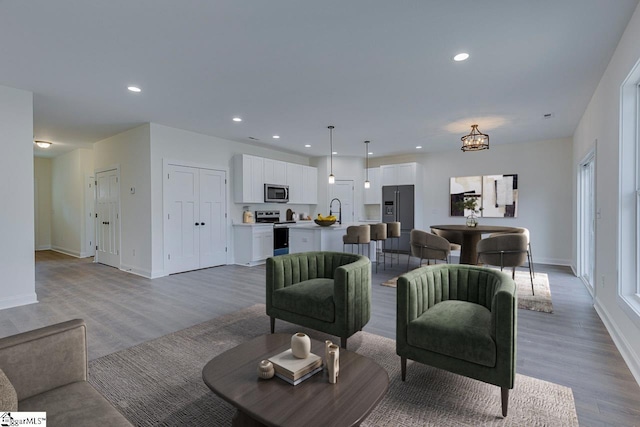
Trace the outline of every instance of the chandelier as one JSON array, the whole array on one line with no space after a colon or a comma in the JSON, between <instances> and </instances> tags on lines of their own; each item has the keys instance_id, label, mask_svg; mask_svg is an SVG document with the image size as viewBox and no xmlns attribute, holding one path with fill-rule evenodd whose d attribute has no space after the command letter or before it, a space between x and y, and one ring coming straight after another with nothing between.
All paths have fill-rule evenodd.
<instances>
[{"instance_id":1,"label":"chandelier","mask_svg":"<svg viewBox=\"0 0 640 427\"><path fill-rule=\"evenodd\" d=\"M473 124L472 127L471 133L462 137L461 136L462 145L461 149L463 152L470 151L478 151L486 149L489 149L489 136L480 132L477 124Z\"/></svg>"}]
</instances>

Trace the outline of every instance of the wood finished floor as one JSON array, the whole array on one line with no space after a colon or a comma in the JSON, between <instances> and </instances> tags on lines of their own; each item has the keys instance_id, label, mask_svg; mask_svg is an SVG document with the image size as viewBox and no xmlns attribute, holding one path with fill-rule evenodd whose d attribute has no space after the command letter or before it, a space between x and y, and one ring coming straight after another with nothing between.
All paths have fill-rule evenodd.
<instances>
[{"instance_id":1,"label":"wood finished floor","mask_svg":"<svg viewBox=\"0 0 640 427\"><path fill-rule=\"evenodd\" d=\"M91 259L78 259L49 251L36 252L36 287L39 303L0 311L0 336L5 336L73 318L84 318L88 325L89 358L93 359L258 303L265 303L264 266L252 267L226 266L190 272L152 280L125 273L113 268L93 263ZM535 270L549 274L554 310L553 315L519 309L517 373L572 387L580 424L584 426L640 426L640 389L593 308L590 296L580 281L565 267L537 265ZM406 270L405 256L400 265L373 274L373 315L365 331L395 339L395 289L378 285Z\"/></svg>"}]
</instances>

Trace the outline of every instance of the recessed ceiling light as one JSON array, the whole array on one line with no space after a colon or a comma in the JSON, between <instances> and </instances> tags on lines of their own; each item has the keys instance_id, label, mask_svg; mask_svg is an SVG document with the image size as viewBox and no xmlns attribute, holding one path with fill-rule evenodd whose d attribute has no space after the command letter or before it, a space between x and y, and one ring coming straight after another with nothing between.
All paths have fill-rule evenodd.
<instances>
[{"instance_id":1,"label":"recessed ceiling light","mask_svg":"<svg viewBox=\"0 0 640 427\"><path fill-rule=\"evenodd\" d=\"M368 152L368 155L373 155L373 152Z\"/></svg>"},{"instance_id":2,"label":"recessed ceiling light","mask_svg":"<svg viewBox=\"0 0 640 427\"><path fill-rule=\"evenodd\" d=\"M235 122L240 122L243 120L239 117L233 117L232 121L233 120Z\"/></svg>"},{"instance_id":3,"label":"recessed ceiling light","mask_svg":"<svg viewBox=\"0 0 640 427\"><path fill-rule=\"evenodd\" d=\"M467 53L460 53L456 55L455 54L454 59L453 57L454 61L463 61L469 58L469 54Z\"/></svg>"},{"instance_id":4,"label":"recessed ceiling light","mask_svg":"<svg viewBox=\"0 0 640 427\"><path fill-rule=\"evenodd\" d=\"M305 144L305 148L309 148L312 146L309 144Z\"/></svg>"},{"instance_id":5,"label":"recessed ceiling light","mask_svg":"<svg viewBox=\"0 0 640 427\"><path fill-rule=\"evenodd\" d=\"M273 137L271 138L276 139L280 139L280 136L278 135L273 135Z\"/></svg>"},{"instance_id":6,"label":"recessed ceiling light","mask_svg":"<svg viewBox=\"0 0 640 427\"><path fill-rule=\"evenodd\" d=\"M333 150L332 155L337 155L338 154L335 150L334 152Z\"/></svg>"},{"instance_id":7,"label":"recessed ceiling light","mask_svg":"<svg viewBox=\"0 0 640 427\"><path fill-rule=\"evenodd\" d=\"M37 141L34 141L37 146L41 148L49 148L52 144L51 142L39 140L35 140Z\"/></svg>"},{"instance_id":8,"label":"recessed ceiling light","mask_svg":"<svg viewBox=\"0 0 640 427\"><path fill-rule=\"evenodd\" d=\"M128 86L127 89L132 92L138 93L142 91L141 90L139 87L135 86Z\"/></svg>"},{"instance_id":9,"label":"recessed ceiling light","mask_svg":"<svg viewBox=\"0 0 640 427\"><path fill-rule=\"evenodd\" d=\"M416 146L416 149L422 149L422 146Z\"/></svg>"}]
</instances>

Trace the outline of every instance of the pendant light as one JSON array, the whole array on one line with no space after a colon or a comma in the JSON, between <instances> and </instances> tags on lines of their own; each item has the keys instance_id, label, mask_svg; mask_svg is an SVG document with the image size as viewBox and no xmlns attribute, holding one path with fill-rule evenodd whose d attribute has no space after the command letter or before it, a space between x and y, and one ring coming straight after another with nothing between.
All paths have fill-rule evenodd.
<instances>
[{"instance_id":1,"label":"pendant light","mask_svg":"<svg viewBox=\"0 0 640 427\"><path fill-rule=\"evenodd\" d=\"M364 187L365 189L369 189L370 187L370 182L368 176L368 171L369 167L368 163L369 149L369 145L370 141L364 141L366 150L366 179L364 183Z\"/></svg>"},{"instance_id":2,"label":"pendant light","mask_svg":"<svg viewBox=\"0 0 640 427\"><path fill-rule=\"evenodd\" d=\"M333 146L333 132L334 126L330 125L332 126L327 126L330 131L330 174L328 180L329 184L334 184L335 182L335 177L332 170L332 166Z\"/></svg>"},{"instance_id":3,"label":"pendant light","mask_svg":"<svg viewBox=\"0 0 640 427\"><path fill-rule=\"evenodd\" d=\"M489 149L489 136L480 132L477 124L473 124L472 127L471 133L462 137L461 136L462 145L461 149L463 152L470 151L478 151L486 149Z\"/></svg>"}]
</instances>

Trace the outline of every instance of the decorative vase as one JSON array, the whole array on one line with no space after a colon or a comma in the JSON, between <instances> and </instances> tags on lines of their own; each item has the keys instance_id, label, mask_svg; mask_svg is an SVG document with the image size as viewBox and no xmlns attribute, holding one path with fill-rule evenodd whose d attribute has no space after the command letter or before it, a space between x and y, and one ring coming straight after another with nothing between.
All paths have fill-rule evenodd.
<instances>
[{"instance_id":1,"label":"decorative vase","mask_svg":"<svg viewBox=\"0 0 640 427\"><path fill-rule=\"evenodd\" d=\"M291 348L293 356L297 358L303 359L307 358L310 354L311 345L310 338L306 334L302 333L297 333L292 336L291 341Z\"/></svg>"},{"instance_id":2,"label":"decorative vase","mask_svg":"<svg viewBox=\"0 0 640 427\"><path fill-rule=\"evenodd\" d=\"M264 379L269 379L275 376L275 371L272 362L271 362L267 360L262 360L258 365L257 371L259 378Z\"/></svg>"},{"instance_id":3,"label":"decorative vase","mask_svg":"<svg viewBox=\"0 0 640 427\"><path fill-rule=\"evenodd\" d=\"M474 213L473 215L473 213L467 217L466 221L466 225L473 228L476 227L478 223L477 218Z\"/></svg>"},{"instance_id":4,"label":"decorative vase","mask_svg":"<svg viewBox=\"0 0 640 427\"><path fill-rule=\"evenodd\" d=\"M331 364L330 359L330 355L329 357L330 352L335 352L336 356L336 358L339 362L339 347L337 344L333 344L331 341L327 340L326 342L325 340L325 361L328 371L330 368ZM339 363L337 363L336 365L335 363L336 370L335 375L338 376L339 372Z\"/></svg>"},{"instance_id":5,"label":"decorative vase","mask_svg":"<svg viewBox=\"0 0 640 427\"><path fill-rule=\"evenodd\" d=\"M334 384L337 382L338 373L339 369L339 354L332 349L329 353L328 364L328 373L329 383Z\"/></svg>"}]
</instances>

